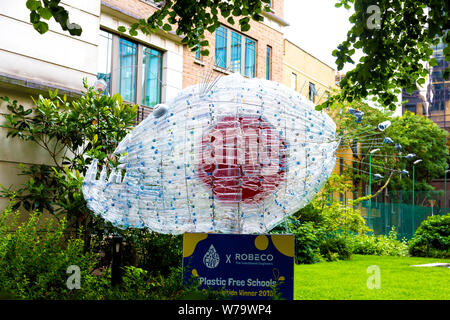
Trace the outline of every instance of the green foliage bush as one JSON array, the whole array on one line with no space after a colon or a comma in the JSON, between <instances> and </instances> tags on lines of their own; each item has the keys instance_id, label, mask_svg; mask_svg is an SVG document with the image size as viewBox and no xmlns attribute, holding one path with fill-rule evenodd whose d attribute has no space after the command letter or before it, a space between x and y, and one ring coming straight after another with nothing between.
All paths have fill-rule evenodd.
<instances>
[{"instance_id":1,"label":"green foliage bush","mask_svg":"<svg viewBox=\"0 0 450 320\"><path fill-rule=\"evenodd\" d=\"M399 241L398 239L397 232L393 228L388 236L384 235L380 235L378 236L366 234L358 235L348 235L347 237L350 243L350 245L354 254L370 255L395 256L407 256L408 252L407 241L405 240Z\"/></svg>"},{"instance_id":2,"label":"green foliage bush","mask_svg":"<svg viewBox=\"0 0 450 320\"><path fill-rule=\"evenodd\" d=\"M319 247L322 257L327 261L350 260L352 255L352 248L348 238L339 234L335 234L326 238L321 242Z\"/></svg>"},{"instance_id":3,"label":"green foliage bush","mask_svg":"<svg viewBox=\"0 0 450 320\"><path fill-rule=\"evenodd\" d=\"M303 223L303 224L296 220L291 219L289 223L292 234L294 234L296 240L295 244L296 252L295 259L297 264L309 264L318 262L322 261L319 248L321 239L323 235L322 230L314 227L313 223L309 222Z\"/></svg>"},{"instance_id":4,"label":"green foliage bush","mask_svg":"<svg viewBox=\"0 0 450 320\"><path fill-rule=\"evenodd\" d=\"M298 264L311 264L323 261L332 261L344 259L350 259L352 253L349 245L346 239L338 234L327 234L325 230L319 227L317 227L311 222L306 222L302 223L298 219L290 218L287 223L290 231L295 237L295 262Z\"/></svg>"},{"instance_id":5,"label":"green foliage bush","mask_svg":"<svg viewBox=\"0 0 450 320\"><path fill-rule=\"evenodd\" d=\"M13 212L10 205L0 216L0 286L4 292L18 298L27 299L72 299L75 292L68 289L66 283L69 276L66 269L73 264L80 267L82 280L93 277L90 273L95 267L96 258L92 252L84 252L84 244L82 240L75 238L67 238L65 218L63 218L59 223L49 219L43 219L42 214L34 212L23 222L19 224L20 212Z\"/></svg>"},{"instance_id":6,"label":"green foliage bush","mask_svg":"<svg viewBox=\"0 0 450 320\"><path fill-rule=\"evenodd\" d=\"M411 255L422 257L427 256L441 258L450 258L450 214L445 215L437 215L429 217L421 223L409 245L409 251Z\"/></svg>"},{"instance_id":7,"label":"green foliage bush","mask_svg":"<svg viewBox=\"0 0 450 320\"><path fill-rule=\"evenodd\" d=\"M135 261L131 262L138 266L147 270L154 274L168 275L174 268L181 267L182 257L182 247L183 235L174 235L162 234L151 232L146 229L131 229L126 231L122 231L121 234L134 251L132 254L136 257Z\"/></svg>"},{"instance_id":8,"label":"green foliage bush","mask_svg":"<svg viewBox=\"0 0 450 320\"><path fill-rule=\"evenodd\" d=\"M200 298L208 295L199 290L195 284L184 288L182 281L182 272L181 268L175 268L171 270L167 276L154 276L146 270L132 266L125 266L123 270L122 280L121 284L114 286L111 285L111 269L105 269L101 275L89 279L82 288L79 293L77 298L91 300L177 300L182 298L186 295L195 295Z\"/></svg>"},{"instance_id":9,"label":"green foliage bush","mask_svg":"<svg viewBox=\"0 0 450 320\"><path fill-rule=\"evenodd\" d=\"M183 284L181 266L174 267L170 266L173 262L165 264L166 270L165 274L152 272L133 266L123 267L122 284L111 286L111 268L105 268L99 272L99 256L90 250L85 251L84 241L67 233L66 224L64 217L60 222L55 219L44 219L41 213L37 211L25 216L18 211L12 211L12 202L0 215L0 298L29 299L55 299L59 300L68 299L110 300L173 299L193 298L198 299L222 299L227 297L217 292L198 290L198 283L194 282L188 287ZM71 274L67 273L68 267L76 264L80 269L80 289L68 289L67 282ZM156 243L155 251L160 252L165 249L168 243L162 237L163 245Z\"/></svg>"},{"instance_id":10,"label":"green foliage bush","mask_svg":"<svg viewBox=\"0 0 450 320\"><path fill-rule=\"evenodd\" d=\"M362 233L358 234L350 231L344 231L340 230L329 233L330 227L327 228L316 224L312 221L302 222L298 219L290 218L287 221L288 230L295 236L296 242L296 252L295 261L299 264L310 264L325 261L347 260L351 259L352 254L373 255L400 256L408 256L408 251L407 240L397 240L397 232L393 229L388 236L382 235L376 236L372 234ZM281 227L275 232L282 232Z\"/></svg>"},{"instance_id":11,"label":"green foliage bush","mask_svg":"<svg viewBox=\"0 0 450 320\"><path fill-rule=\"evenodd\" d=\"M21 186L1 186L0 196L10 198L14 194L17 201L14 208L22 207L29 211L36 210L49 213L59 218L65 216L69 225L83 226L86 234L85 240L98 228L104 228L103 224L87 209L86 202L81 192L83 177L93 158L98 159L99 163L112 167L117 165L117 159L109 155L114 151L118 144L134 126L138 105L131 106L123 102L122 98L117 94L111 96L103 95L95 91L86 81L82 82L86 91L79 97L71 100L64 96L58 96L58 90L48 92L48 98L40 94L37 99L33 99L34 105L30 108L26 108L8 97L0 97L0 102L3 102L10 113L3 115L5 123L0 126L7 129L7 138L33 142L41 148L52 160L52 165L35 165L27 166L21 165L22 175L28 176L28 180Z\"/></svg>"},{"instance_id":12,"label":"green foliage bush","mask_svg":"<svg viewBox=\"0 0 450 320\"><path fill-rule=\"evenodd\" d=\"M296 263L310 264L322 261L330 261L350 259L352 254L352 248L348 238L345 235L350 233L363 234L369 230L359 210L354 209L352 205L345 205L341 202L330 202L329 199L333 194L349 187L341 176L332 175L324 187L323 192L316 196L313 201L287 220L287 226L289 230L296 238ZM283 225L280 225L274 232L283 232Z\"/></svg>"},{"instance_id":13,"label":"green foliage bush","mask_svg":"<svg viewBox=\"0 0 450 320\"><path fill-rule=\"evenodd\" d=\"M301 222L312 222L315 227L323 229L323 231L329 234L340 232L341 233L347 233L349 232L361 234L369 231L364 219L361 215L361 211L352 206L358 202L366 198L360 198L353 201L349 199L347 205L340 201L333 201L332 198L335 193L342 193L352 187L345 181L346 177L332 174L324 186L322 191L306 206L297 212L294 216Z\"/></svg>"}]
</instances>

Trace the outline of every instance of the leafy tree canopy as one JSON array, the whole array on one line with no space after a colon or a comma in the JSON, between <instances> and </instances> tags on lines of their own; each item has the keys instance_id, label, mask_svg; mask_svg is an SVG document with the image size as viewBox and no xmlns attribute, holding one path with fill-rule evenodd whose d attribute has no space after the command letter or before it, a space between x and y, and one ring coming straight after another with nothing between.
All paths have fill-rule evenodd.
<instances>
[{"instance_id":1,"label":"leafy tree canopy","mask_svg":"<svg viewBox=\"0 0 450 320\"><path fill-rule=\"evenodd\" d=\"M146 19L139 19L138 22L132 24L128 32L132 36L136 36L139 30L146 34L162 29L167 32L176 26L176 34L183 37L183 43L187 44L193 51L197 50L198 46L205 47L209 45L208 41L203 39L205 31L213 32L220 26L219 17L226 18L227 22L234 25L237 19L242 33L250 30L250 20L263 21L262 11L270 12L269 0L239 0L229 1L207 0L154 0L155 3L161 3L161 8ZM30 21L38 32L42 34L48 31L48 24L44 21L53 18L61 25L62 29L68 31L72 35L81 35L83 29L77 24L69 22L69 14L65 8L60 5L60 0L27 0L26 5L30 12ZM123 32L127 31L122 25L117 31ZM209 51L205 49L200 52L204 55L208 55Z\"/></svg>"},{"instance_id":2,"label":"leafy tree canopy","mask_svg":"<svg viewBox=\"0 0 450 320\"><path fill-rule=\"evenodd\" d=\"M355 12L349 19L353 25L347 35L347 39L333 51L339 71L343 69L346 63L355 64L353 57L357 49L361 49L364 55L350 72L340 81L341 91L316 108L335 107L335 101L352 101L371 97L381 105L394 110L398 101L397 97L403 87L410 93L415 90L417 84L423 85L428 74L426 62L433 66L437 64L436 59L430 59L433 52L430 46L437 45L441 39L446 45L443 53L446 60L450 62L450 34L446 32L450 28L449 17L449 2L440 0L337 0L336 7L354 8ZM231 24L239 23L241 31L245 32L250 29L250 20L261 21L263 11L269 11L269 0L236 0L230 1L208 0L154 0L161 3L161 8L146 19L141 19L131 25L128 31L131 36L136 36L139 30L145 34L161 29L171 31L175 26L177 35L183 36L183 42L194 51L200 46L202 55L210 54L206 47L210 44L204 38L205 31L214 32L219 25L219 16L223 17ZM60 4L60 0L27 0L26 4L30 12L30 20L37 32L44 33L48 30L48 24L44 21L53 18L72 35L80 35L83 29L77 24L69 22L69 14ZM117 31L126 32L126 28L122 26ZM446 79L449 75L449 69L443 74Z\"/></svg>"},{"instance_id":3,"label":"leafy tree canopy","mask_svg":"<svg viewBox=\"0 0 450 320\"><path fill-rule=\"evenodd\" d=\"M446 61L450 61L450 34L446 31L450 29L449 18L449 10L450 2L439 0L337 0L336 7L344 6L349 10L353 4L355 12L349 19L353 25L347 35L347 39L333 51L339 71L343 69L346 63L355 64L353 57L357 49L362 49L363 55L353 70L349 71L340 82L341 92L319 108L328 107L336 100L352 102L357 99L371 97L381 105L394 110L398 95L403 87L411 94L416 88L416 84L423 85L428 72L426 65L435 66L437 61L431 58L433 51L431 47L437 45L441 39L446 45L443 53ZM443 77L449 78L448 68Z\"/></svg>"},{"instance_id":4,"label":"leafy tree canopy","mask_svg":"<svg viewBox=\"0 0 450 320\"><path fill-rule=\"evenodd\" d=\"M340 157L351 158L353 162L346 169L348 175L357 183L361 182L363 187L369 183L369 170L373 175L379 174L384 178L380 180L372 180L375 190L389 182L389 190L412 190L412 170L413 162L418 159L423 160L416 166L415 189L424 191L433 189L429 182L442 176L447 168L448 151L447 142L448 133L426 117L407 112L400 117L391 117L392 111L375 109L363 103L355 102L351 105L364 112L364 117L360 123L356 123L355 116L345 112L340 113L334 118L343 135L347 132L340 144L344 147L336 154ZM377 128L378 124L389 119L391 124L383 133ZM373 153L371 161L372 165L370 171L369 167L371 151L376 149L380 150ZM386 137L392 139L393 143L384 142ZM412 159L407 158L407 154L415 154ZM402 148L395 147L398 143Z\"/></svg>"}]
</instances>

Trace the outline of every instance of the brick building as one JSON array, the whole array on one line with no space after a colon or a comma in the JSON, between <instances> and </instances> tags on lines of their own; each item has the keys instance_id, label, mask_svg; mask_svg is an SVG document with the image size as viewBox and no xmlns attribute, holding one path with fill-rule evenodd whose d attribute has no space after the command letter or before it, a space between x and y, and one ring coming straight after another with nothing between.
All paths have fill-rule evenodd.
<instances>
[{"instance_id":1,"label":"brick building","mask_svg":"<svg viewBox=\"0 0 450 320\"><path fill-rule=\"evenodd\" d=\"M137 37L131 38L125 34L120 34L116 31L119 26L128 26L140 19L146 18L158 9L159 4L149 0L101 0L98 77L107 80L110 92L118 92L128 101L140 104L140 118L146 117L155 104L166 101L182 88L204 81L208 74L212 73L212 77L239 71L243 76L265 78L282 83L283 36L283 27L288 24L283 19L284 0L273 0L271 12L263 13L264 22L251 21L251 29L245 33L239 32L239 25L232 25L220 17L221 25L214 33L206 33L206 38L209 42L209 56L201 56L199 51L193 52L185 45L181 45L181 39L173 32L160 32L146 36L140 33ZM136 80L124 79L126 71L133 63L129 57L120 59L130 52L134 61L146 60L145 66L135 68L131 77ZM143 81L147 86L135 86Z\"/></svg>"},{"instance_id":2,"label":"brick building","mask_svg":"<svg viewBox=\"0 0 450 320\"><path fill-rule=\"evenodd\" d=\"M0 8L0 27L11 32L2 32L0 44L0 96L7 96L25 106L32 106L31 98L55 89L71 97L79 96L83 88L82 83L83 77L92 85L98 77L107 83L109 93L119 93L127 102L140 104L138 122L147 116L155 104L166 101L182 89L199 81L208 71L220 76L237 71L248 77L267 78L282 83L283 29L287 24L283 19L284 0L272 0L270 12L264 13L264 22L251 22L251 31L242 34L237 26L233 26L222 20L222 26L213 34L208 34L210 57L200 57L181 44L181 38L174 33L161 31L147 35L140 33L135 37L117 32L119 26L129 27L132 23L149 16L159 8L152 0L62 0L60 4L68 10L72 21L82 25L83 32L80 37L71 36L52 20L49 24L49 31L42 35L35 31L29 21L29 11L26 7L26 0L6 1ZM8 139L4 128L0 128L0 184L18 186L24 182L25 177L16 175L20 172L18 163L52 165L52 161L35 143ZM0 104L0 114L9 113L3 100ZM6 205L8 199L0 199L0 210ZM0 125L5 122L0 116Z\"/></svg>"},{"instance_id":3,"label":"brick building","mask_svg":"<svg viewBox=\"0 0 450 320\"><path fill-rule=\"evenodd\" d=\"M209 56L204 57L200 55L200 52L193 52L186 46L184 47L183 80L183 86L186 87L200 82L207 73L212 71L215 75L225 75L234 72L240 73L244 76L252 78L253 77L268 79L282 83L283 42L284 40L283 31L283 27L288 26L287 22L283 20L284 0L274 0L272 3L272 8L271 12L263 13L264 21L260 22L250 21L251 29L244 33L240 32L238 24L234 25L229 24L225 19L220 18L221 26L213 34L206 32L206 39L209 43Z\"/></svg>"}]
</instances>

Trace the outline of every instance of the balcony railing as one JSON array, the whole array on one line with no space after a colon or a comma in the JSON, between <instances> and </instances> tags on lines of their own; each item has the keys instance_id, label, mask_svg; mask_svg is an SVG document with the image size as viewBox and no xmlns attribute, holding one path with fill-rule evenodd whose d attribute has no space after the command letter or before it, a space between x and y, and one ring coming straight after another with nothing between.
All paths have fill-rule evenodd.
<instances>
[{"instance_id":1,"label":"balcony railing","mask_svg":"<svg viewBox=\"0 0 450 320\"><path fill-rule=\"evenodd\" d=\"M153 109L149 107L145 106L139 105L137 112L137 115L135 119L136 124L138 124L144 120L147 116L151 114Z\"/></svg>"}]
</instances>

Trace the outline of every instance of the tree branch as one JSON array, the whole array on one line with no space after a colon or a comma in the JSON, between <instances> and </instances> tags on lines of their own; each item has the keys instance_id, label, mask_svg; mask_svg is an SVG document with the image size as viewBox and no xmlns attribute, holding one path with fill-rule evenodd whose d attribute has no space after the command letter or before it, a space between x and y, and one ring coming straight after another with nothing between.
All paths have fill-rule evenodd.
<instances>
[{"instance_id":1,"label":"tree branch","mask_svg":"<svg viewBox=\"0 0 450 320\"><path fill-rule=\"evenodd\" d=\"M377 196L386 188L390 181L394 173L395 172L391 172L389 176L389 177L384 185L373 195L372 196L371 198L375 198Z\"/></svg>"}]
</instances>

